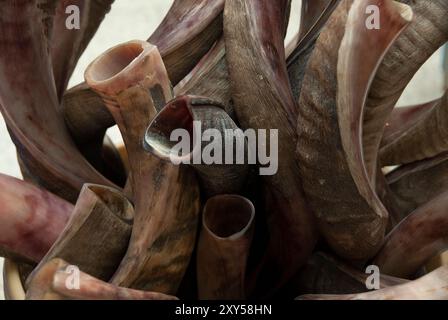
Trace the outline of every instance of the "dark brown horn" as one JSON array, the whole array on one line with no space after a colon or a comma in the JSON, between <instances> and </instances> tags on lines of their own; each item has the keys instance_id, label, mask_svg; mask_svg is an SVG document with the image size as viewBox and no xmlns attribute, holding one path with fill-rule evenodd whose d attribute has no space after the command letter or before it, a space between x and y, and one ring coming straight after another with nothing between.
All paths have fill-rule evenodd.
<instances>
[{"instance_id":1,"label":"dark brown horn","mask_svg":"<svg viewBox=\"0 0 448 320\"><path fill-rule=\"evenodd\" d=\"M448 205L448 192L444 193L418 208L402 221L388 236L384 245L373 262L380 267L381 271L387 274L400 277L408 277L414 274L421 267L433 257L444 250L448 249L448 217L446 214L446 209Z\"/></svg>"},{"instance_id":2,"label":"dark brown horn","mask_svg":"<svg viewBox=\"0 0 448 320\"><path fill-rule=\"evenodd\" d=\"M286 282L308 258L315 244L316 236L312 214L305 203L294 153L296 142L296 135L293 123L295 118L296 108L290 89L286 66L283 37L288 13L289 1L283 0L275 2L266 0L258 1L246 1L237 0L226 2L224 17L224 28L228 66L230 74L232 93L236 114L243 130L248 129L279 129L279 144L278 149L279 167L276 175L262 177L266 187L265 200L269 223L269 243L263 264L264 276L259 273L259 283L265 282L268 289L256 289L257 294L262 295L271 293Z\"/></svg>"},{"instance_id":3,"label":"dark brown horn","mask_svg":"<svg viewBox=\"0 0 448 320\"><path fill-rule=\"evenodd\" d=\"M331 255L321 252L317 252L310 258L301 270L294 282L296 285L295 289L302 294L342 294L361 293L366 291L366 281L370 274L359 270L337 259ZM381 289L409 282L407 280L381 274L379 284Z\"/></svg>"},{"instance_id":4,"label":"dark brown horn","mask_svg":"<svg viewBox=\"0 0 448 320\"><path fill-rule=\"evenodd\" d=\"M77 267L84 272L104 281L109 281L119 265L126 252L131 234L134 210L132 205L121 192L107 187L87 184L83 187L70 219L56 241L40 262L38 266L31 275L31 280L41 267L54 258L60 258Z\"/></svg>"},{"instance_id":5,"label":"dark brown horn","mask_svg":"<svg viewBox=\"0 0 448 320\"><path fill-rule=\"evenodd\" d=\"M443 152L448 151L448 132L445 127L448 120L448 93L446 93L439 101L435 102L434 106L429 110L423 114L411 125L406 129L402 129L401 134L387 144L382 147L380 153L381 163L384 165L407 164L416 161L434 157Z\"/></svg>"},{"instance_id":6,"label":"dark brown horn","mask_svg":"<svg viewBox=\"0 0 448 320\"><path fill-rule=\"evenodd\" d=\"M165 18L159 26L149 38L148 42L156 44L164 60L171 82L175 85L186 76L207 51L209 50L222 33L222 13L225 1L223 0L174 0L173 4Z\"/></svg>"},{"instance_id":7,"label":"dark brown horn","mask_svg":"<svg viewBox=\"0 0 448 320\"><path fill-rule=\"evenodd\" d=\"M384 131L381 143L381 148L385 147L402 135L425 115L427 111L431 110L439 101L439 99L422 104L410 106L399 107L395 107L392 111L385 125Z\"/></svg>"},{"instance_id":8,"label":"dark brown horn","mask_svg":"<svg viewBox=\"0 0 448 320\"><path fill-rule=\"evenodd\" d=\"M79 60L78 52L82 52L80 48L84 32L88 24L89 18L89 0L63 0L58 2L53 23L53 28L50 43L52 64L57 94L59 98L61 98L68 84L69 79L76 65L78 58ZM79 10L80 15L79 24L80 22L79 29L69 29L66 25L68 15L66 12L67 7L71 5L76 6Z\"/></svg>"},{"instance_id":9,"label":"dark brown horn","mask_svg":"<svg viewBox=\"0 0 448 320\"><path fill-rule=\"evenodd\" d=\"M436 157L419 161L409 164L401 166L387 175L387 180L390 189L396 200L402 219L411 213L412 211L425 204L448 189L448 180L445 173L448 168L448 153L443 153Z\"/></svg>"},{"instance_id":10,"label":"dark brown horn","mask_svg":"<svg viewBox=\"0 0 448 320\"><path fill-rule=\"evenodd\" d=\"M197 262L198 295L199 299L237 300L246 298L245 278L247 261L253 233L253 227L255 216L255 208L249 200L240 196L232 195L219 195L209 199L205 205L202 219L203 225L198 245Z\"/></svg>"},{"instance_id":11,"label":"dark brown horn","mask_svg":"<svg viewBox=\"0 0 448 320\"><path fill-rule=\"evenodd\" d=\"M298 125L298 137L297 152L304 184L304 189L319 221L320 230L332 248L341 256L349 259L360 260L373 257L382 243L386 229L388 213L377 196L375 188L376 168L370 170L363 158L364 144L359 135L367 124L362 122L366 99L373 78L382 58L396 38L409 23L412 12L409 7L390 1L358 1L344 0L339 5L321 34L309 61L301 92ZM380 30L369 30L366 26L365 7L371 3L379 6L383 24Z\"/></svg>"},{"instance_id":12,"label":"dark brown horn","mask_svg":"<svg viewBox=\"0 0 448 320\"><path fill-rule=\"evenodd\" d=\"M174 89L175 96L188 95L204 96L218 102L224 106L228 115L235 119L231 94L227 64L225 56L225 43L222 37L199 62L196 66Z\"/></svg>"}]
</instances>

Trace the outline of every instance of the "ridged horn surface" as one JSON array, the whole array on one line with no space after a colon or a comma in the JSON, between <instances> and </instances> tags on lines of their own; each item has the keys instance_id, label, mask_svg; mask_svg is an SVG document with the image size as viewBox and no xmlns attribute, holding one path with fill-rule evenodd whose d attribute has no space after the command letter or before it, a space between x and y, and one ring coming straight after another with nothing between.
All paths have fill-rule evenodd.
<instances>
[{"instance_id":1,"label":"ridged horn surface","mask_svg":"<svg viewBox=\"0 0 448 320\"><path fill-rule=\"evenodd\" d=\"M121 192L107 187L86 184L83 188L67 225L51 248L39 263L38 267L33 272L30 278L34 276L42 266L54 258L60 258L77 267L84 272L105 281L110 280L120 263L127 249L132 228L132 220L135 212L132 205Z\"/></svg>"},{"instance_id":2,"label":"ridged horn surface","mask_svg":"<svg viewBox=\"0 0 448 320\"><path fill-rule=\"evenodd\" d=\"M297 151L300 171L304 182L304 189L319 222L319 228L329 244L340 255L349 259L359 260L372 257L382 244L386 227L388 214L375 191L375 179L376 171L368 172L363 156L364 145L359 136L365 125L363 121L366 99L372 79L384 55L396 38L408 24L411 12L409 8L391 1L354 1L348 0L341 2L322 32L310 59L303 83L299 106ZM379 5L383 25L379 30L369 30L365 24L365 7L371 4Z\"/></svg>"},{"instance_id":3,"label":"ridged horn surface","mask_svg":"<svg viewBox=\"0 0 448 320\"><path fill-rule=\"evenodd\" d=\"M288 15L289 1L246 1L236 0L226 2L224 14L224 32L226 44L226 56L230 75L232 95L236 114L242 129L278 129L278 172L271 176L263 176L266 192L264 196L269 230L269 244L260 270L255 273L260 278L258 284L267 287L263 289L255 289L258 295L268 294L273 292L293 275L309 256L315 244L316 236L313 217L305 202L294 154L296 139L294 121L297 110L290 89L286 66L283 36Z\"/></svg>"}]
</instances>

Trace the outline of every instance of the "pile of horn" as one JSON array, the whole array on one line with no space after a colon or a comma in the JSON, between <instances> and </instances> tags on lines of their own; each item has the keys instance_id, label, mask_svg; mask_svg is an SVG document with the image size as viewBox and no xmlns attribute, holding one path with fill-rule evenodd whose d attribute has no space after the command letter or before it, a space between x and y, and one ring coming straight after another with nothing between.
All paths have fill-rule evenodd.
<instances>
[{"instance_id":1,"label":"pile of horn","mask_svg":"<svg viewBox=\"0 0 448 320\"><path fill-rule=\"evenodd\" d=\"M448 38L448 0L302 0L300 31L286 47L284 39L291 9L290 0L175 0L164 20L146 42L135 40L114 46L92 62L85 72L85 82L67 90L67 84L79 58L113 4L113 0L0 0L0 108L16 150L24 181L0 174L0 255L8 259L5 269L6 295L15 299L10 276L16 269L24 299L269 299L448 299L448 265L428 270L428 262L448 247L448 128L448 95L422 105L394 108L404 89L421 66ZM173 164L170 135L176 129L190 130L198 120L204 128L222 132L228 129L278 129L278 172L274 175L259 176L255 164ZM78 5L81 16L79 30L65 28L66 5ZM378 290L368 291L366 266L377 266L381 276ZM117 123L125 143L125 151L118 149L104 133ZM366 22L371 6L378 9L380 28L368 28ZM387 175L383 169L387 166L397 167ZM188 159L189 153L176 160Z\"/></svg>"}]
</instances>

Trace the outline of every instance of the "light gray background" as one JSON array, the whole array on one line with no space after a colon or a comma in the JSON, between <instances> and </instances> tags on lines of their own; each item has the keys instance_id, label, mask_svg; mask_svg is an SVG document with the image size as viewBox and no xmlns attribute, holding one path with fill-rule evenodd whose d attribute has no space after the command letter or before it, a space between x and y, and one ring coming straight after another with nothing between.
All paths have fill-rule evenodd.
<instances>
[{"instance_id":1,"label":"light gray background","mask_svg":"<svg viewBox=\"0 0 448 320\"><path fill-rule=\"evenodd\" d=\"M111 11L106 18L95 37L81 58L69 85L71 86L83 81L83 73L88 64L96 57L110 47L119 43L135 39L146 40L161 21L168 10L173 0L116 0ZM431 100L441 95L443 91L441 64L441 55L438 51L419 72L400 101L400 105L407 105ZM15 154L15 148L10 139L2 118L0 114L0 172L17 177L21 177ZM294 0L293 5L290 28L287 39L298 29L299 19L300 0ZM121 138L117 129L113 128L109 132L115 141L119 142ZM0 299L3 299L3 280L0 276ZM2 262L0 258L0 273L2 270Z\"/></svg>"}]
</instances>

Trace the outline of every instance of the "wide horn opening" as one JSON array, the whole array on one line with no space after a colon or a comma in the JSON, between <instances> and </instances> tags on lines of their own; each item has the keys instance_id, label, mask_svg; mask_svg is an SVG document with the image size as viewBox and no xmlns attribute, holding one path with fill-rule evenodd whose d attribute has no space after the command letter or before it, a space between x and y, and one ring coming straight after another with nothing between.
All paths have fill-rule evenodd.
<instances>
[{"instance_id":1,"label":"wide horn opening","mask_svg":"<svg viewBox=\"0 0 448 320\"><path fill-rule=\"evenodd\" d=\"M114 214L127 222L131 223L133 219L133 207L129 200L120 192L111 188L99 185L90 184L86 184L85 188L87 188L90 192L94 193L97 198Z\"/></svg>"},{"instance_id":2,"label":"wide horn opening","mask_svg":"<svg viewBox=\"0 0 448 320\"><path fill-rule=\"evenodd\" d=\"M250 227L255 214L255 210L253 204L243 197L235 195L219 195L209 199L204 209L203 224L208 231L216 237L232 240L237 239L246 232L246 230Z\"/></svg>"},{"instance_id":3,"label":"wide horn opening","mask_svg":"<svg viewBox=\"0 0 448 320\"><path fill-rule=\"evenodd\" d=\"M103 93L114 95L132 85L144 79L144 68L152 61L150 57L157 56L157 48L153 45L147 42L138 40L133 40L113 47L102 54L88 66L85 72L85 78L90 87Z\"/></svg>"},{"instance_id":4,"label":"wide horn opening","mask_svg":"<svg viewBox=\"0 0 448 320\"><path fill-rule=\"evenodd\" d=\"M99 82L107 80L115 76L125 69L143 52L143 46L139 43L129 43L124 45L118 46L113 48L105 54L99 57L94 63L89 74L93 80Z\"/></svg>"},{"instance_id":5,"label":"wide horn opening","mask_svg":"<svg viewBox=\"0 0 448 320\"><path fill-rule=\"evenodd\" d=\"M193 128L194 116L187 97L179 97L170 102L158 113L149 126L146 132L144 140L144 148L148 151L163 159L168 161L175 160L179 162L190 159L192 155L192 150L194 150ZM180 130L179 133L183 132L189 140L190 149L180 154L173 152L173 148L179 143L179 136L177 136L175 130Z\"/></svg>"}]
</instances>

